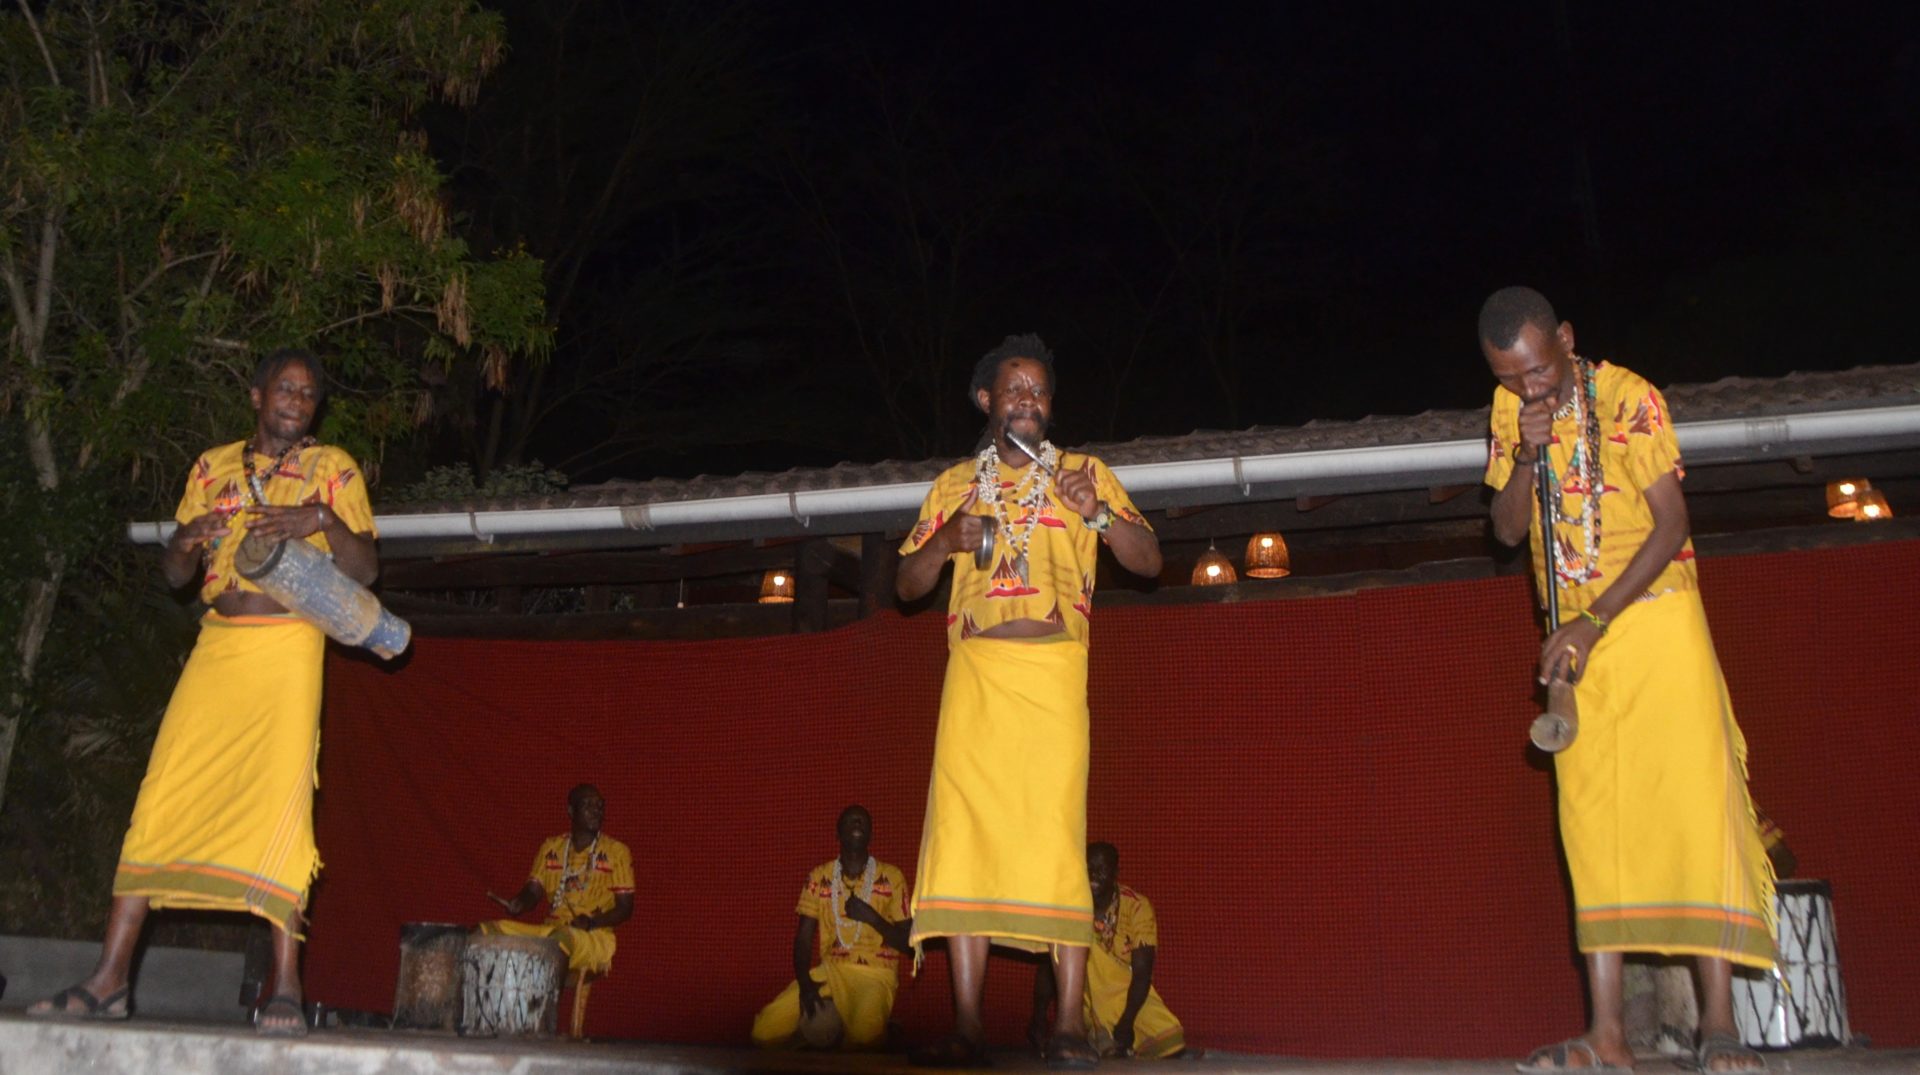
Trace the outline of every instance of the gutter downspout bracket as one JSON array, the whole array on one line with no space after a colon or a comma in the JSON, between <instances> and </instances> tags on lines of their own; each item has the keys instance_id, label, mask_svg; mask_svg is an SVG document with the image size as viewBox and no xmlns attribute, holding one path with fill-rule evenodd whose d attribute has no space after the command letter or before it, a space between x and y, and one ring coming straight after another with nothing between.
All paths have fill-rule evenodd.
<instances>
[{"instance_id":1,"label":"gutter downspout bracket","mask_svg":"<svg viewBox=\"0 0 1920 1075\"><path fill-rule=\"evenodd\" d=\"M1251 496L1251 482L1245 477L1242 457L1236 454L1232 458L1233 483L1239 487L1243 499Z\"/></svg>"},{"instance_id":2,"label":"gutter downspout bracket","mask_svg":"<svg viewBox=\"0 0 1920 1075\"><path fill-rule=\"evenodd\" d=\"M478 541L485 544L493 544L496 536L491 533L483 533L478 526L477 519L477 513L469 510L467 514L471 534Z\"/></svg>"},{"instance_id":3,"label":"gutter downspout bracket","mask_svg":"<svg viewBox=\"0 0 1920 1075\"><path fill-rule=\"evenodd\" d=\"M788 491L787 496L790 517L794 520L803 528L810 528L810 517L803 515L798 511L797 500L797 491Z\"/></svg>"}]
</instances>

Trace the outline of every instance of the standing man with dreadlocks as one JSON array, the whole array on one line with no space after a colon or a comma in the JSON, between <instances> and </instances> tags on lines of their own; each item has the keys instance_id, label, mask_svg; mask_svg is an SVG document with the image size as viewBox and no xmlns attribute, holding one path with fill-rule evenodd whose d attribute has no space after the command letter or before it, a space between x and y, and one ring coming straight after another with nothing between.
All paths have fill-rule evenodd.
<instances>
[{"instance_id":1,"label":"standing man with dreadlocks","mask_svg":"<svg viewBox=\"0 0 1920 1075\"><path fill-rule=\"evenodd\" d=\"M1098 545L1106 542L1123 568L1150 578L1162 567L1158 541L1107 466L1091 456L1062 452L1047 441L1055 385L1052 355L1037 336L1011 336L977 363L969 393L989 421L981 452L937 478L902 549L897 595L908 602L931 592L947 562L954 564L948 620L949 653L913 905L912 944L947 936L955 1009L955 1033L911 1057L928 1066L976 1066L985 1054L981 1007L989 942L1051 953L1060 1001L1054 1031L1044 1050L1051 1067L1092 1067L1098 1059L1087 1044L1081 1000L1094 924L1084 861L1088 759L1087 650ZM992 555L984 568L974 561L990 519L996 533Z\"/></svg>"},{"instance_id":2,"label":"standing man with dreadlocks","mask_svg":"<svg viewBox=\"0 0 1920 1075\"><path fill-rule=\"evenodd\" d=\"M1634 1065L1622 1015L1623 952L1697 956L1703 993L1697 1061L1705 1071L1765 1070L1765 1061L1740 1043L1731 1008L1731 963L1766 969L1773 964L1773 880L1746 787L1745 741L1732 713L1698 590L1677 442L1663 396L1648 382L1624 368L1577 357L1572 329L1536 290L1515 287L1495 292L1481 308L1478 338L1496 380L1486 483L1497 490L1490 510L1496 536L1510 546L1531 538L1537 586L1558 588L1561 620L1541 648L1538 677L1574 681L1581 725L1577 740L1555 756L1561 835L1573 883L1578 947L1585 955L1594 1012L1587 1034L1538 1050L1518 1069L1523 1072L1624 1071ZM1536 459L1547 452L1549 495L1558 507L1554 534L1542 535L1534 509Z\"/></svg>"},{"instance_id":3,"label":"standing man with dreadlocks","mask_svg":"<svg viewBox=\"0 0 1920 1075\"><path fill-rule=\"evenodd\" d=\"M234 569L236 553L244 536L308 542L331 555L341 572L366 585L378 574L373 519L364 482L354 461L340 448L316 444L309 433L324 392L325 375L317 357L304 350L280 350L259 362L250 393L257 424L250 438L209 449L192 466L161 561L164 577L175 588L198 582L200 598L210 606L163 718L120 854L102 957L90 978L28 1009L30 1016L121 1021L129 1015L130 966L149 907L252 912L274 926L273 990L254 1018L262 1035L298 1036L306 1034L298 962L304 909L320 864L311 825L325 638L319 628L289 612Z\"/></svg>"}]
</instances>

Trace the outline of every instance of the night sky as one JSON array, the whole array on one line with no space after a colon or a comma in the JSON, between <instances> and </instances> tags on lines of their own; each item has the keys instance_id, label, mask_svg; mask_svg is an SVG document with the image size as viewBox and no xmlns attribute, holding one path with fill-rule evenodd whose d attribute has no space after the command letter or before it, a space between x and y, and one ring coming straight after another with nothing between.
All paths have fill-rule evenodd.
<instances>
[{"instance_id":1,"label":"night sky","mask_svg":"<svg viewBox=\"0 0 1920 1075\"><path fill-rule=\"evenodd\" d=\"M451 193L484 243L523 239L573 282L555 309L561 340L544 394L556 409L528 425L520 452L592 480L960 454L979 431L963 392L973 359L1011 332L1038 331L1059 356L1058 439L1066 443L1481 405L1492 387L1472 338L1478 301L1510 282L1541 287L1577 329L1583 354L1626 362L1661 384L1915 359L1904 344L1917 258L1913 169L1920 156L1920 30L1907 5L1537 3L1168 6L852 3L814 8L582 5L562 38L547 4L507 4L512 55L459 135L435 134L454 175ZM575 235L591 183L626 152L629 168L597 230ZM519 145L517 172L476 145ZM591 388L568 400L556 386L591 375Z\"/></svg>"}]
</instances>

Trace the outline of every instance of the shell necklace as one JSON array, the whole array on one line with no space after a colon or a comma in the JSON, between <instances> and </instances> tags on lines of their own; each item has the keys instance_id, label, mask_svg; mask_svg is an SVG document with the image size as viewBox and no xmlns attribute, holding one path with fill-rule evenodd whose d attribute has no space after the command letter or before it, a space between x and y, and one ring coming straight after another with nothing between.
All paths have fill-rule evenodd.
<instances>
[{"instance_id":1,"label":"shell necklace","mask_svg":"<svg viewBox=\"0 0 1920 1075\"><path fill-rule=\"evenodd\" d=\"M1601 467L1597 382L1594 365L1575 356L1574 360L1582 383L1572 399L1553 415L1557 421L1572 415L1580 434L1569 457L1567 469L1569 475L1577 473L1585 488L1579 525L1582 535L1584 558L1578 570L1568 570L1562 567L1549 548L1549 576L1564 590L1591 581L1597 571L1602 530L1599 509L1603 478ZM1548 476L1556 517L1565 519L1562 505L1563 481L1554 473L1549 455ZM1557 542L1555 535L1542 535L1545 541Z\"/></svg>"},{"instance_id":2,"label":"shell necklace","mask_svg":"<svg viewBox=\"0 0 1920 1075\"><path fill-rule=\"evenodd\" d=\"M852 946L844 929L849 924L842 914L847 892L841 861L837 856L833 861L832 886L832 908L835 944L839 949L850 949ZM861 900L870 904L873 888L877 874L877 860L869 853L862 879ZM851 937L858 940L863 925L858 922L851 922Z\"/></svg>"},{"instance_id":3,"label":"shell necklace","mask_svg":"<svg viewBox=\"0 0 1920 1075\"><path fill-rule=\"evenodd\" d=\"M596 858L599 835L597 832L593 840L585 851L585 856L579 873L574 872L572 864L574 854L570 837L566 845L566 854L563 860L563 871L552 898L553 911L556 916L560 913L565 896L571 886L577 882L581 890L586 887L586 876L592 869Z\"/></svg>"},{"instance_id":4,"label":"shell necklace","mask_svg":"<svg viewBox=\"0 0 1920 1075\"><path fill-rule=\"evenodd\" d=\"M991 507L1000 532L1006 535L1014 556L1013 566L1023 586L1030 582L1027 553L1033 533L1039 525L1040 510L1045 506L1052 483L1048 473L1059 467L1060 451L1049 441L1043 440L1039 446L1041 458L1028 464L1012 490L1012 502L1023 509L1024 526L1016 529L1010 516L1007 497L1003 493L997 444L990 444L976 457L975 482L979 502Z\"/></svg>"}]
</instances>

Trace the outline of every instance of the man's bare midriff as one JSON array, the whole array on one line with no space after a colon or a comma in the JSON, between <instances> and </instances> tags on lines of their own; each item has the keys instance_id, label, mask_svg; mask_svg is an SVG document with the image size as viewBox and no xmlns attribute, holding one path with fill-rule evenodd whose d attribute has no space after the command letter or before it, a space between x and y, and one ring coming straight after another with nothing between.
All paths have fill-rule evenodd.
<instances>
[{"instance_id":1,"label":"man's bare midriff","mask_svg":"<svg viewBox=\"0 0 1920 1075\"><path fill-rule=\"evenodd\" d=\"M213 603L213 608L223 616L232 617L256 615L276 615L288 611L280 604L263 593L243 591L233 591L218 595Z\"/></svg>"},{"instance_id":2,"label":"man's bare midriff","mask_svg":"<svg viewBox=\"0 0 1920 1075\"><path fill-rule=\"evenodd\" d=\"M1029 638L1042 637L1063 633L1063 628L1057 624L1031 619L1017 619L1003 623L979 632L979 636L995 638Z\"/></svg>"}]
</instances>

